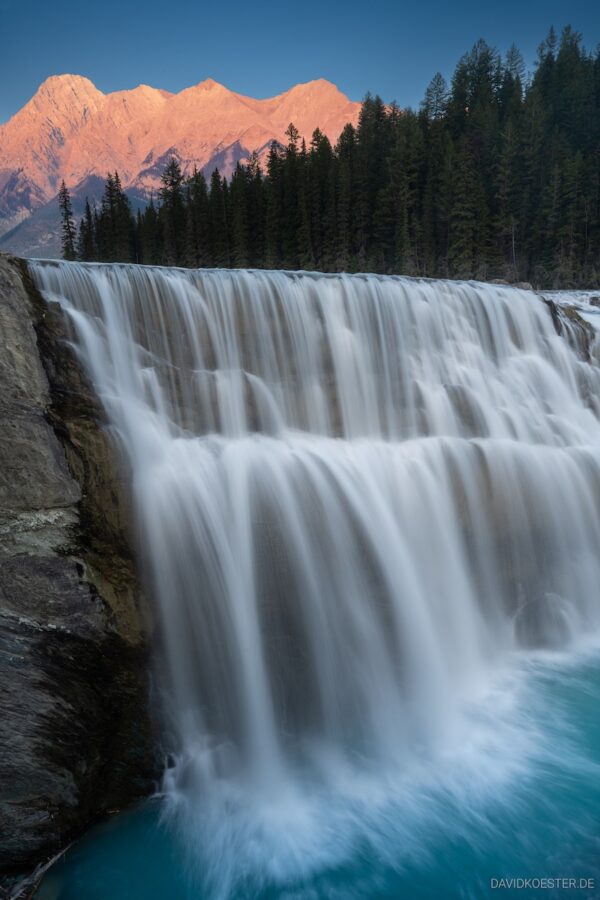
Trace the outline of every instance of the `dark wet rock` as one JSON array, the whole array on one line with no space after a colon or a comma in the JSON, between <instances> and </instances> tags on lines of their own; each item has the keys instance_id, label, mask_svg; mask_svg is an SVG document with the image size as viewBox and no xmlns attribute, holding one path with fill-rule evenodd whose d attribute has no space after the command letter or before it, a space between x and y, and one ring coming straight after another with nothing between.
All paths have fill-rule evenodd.
<instances>
[{"instance_id":1,"label":"dark wet rock","mask_svg":"<svg viewBox=\"0 0 600 900\"><path fill-rule=\"evenodd\" d=\"M542 297L543 301L550 311L555 329L559 335L563 335L584 361L591 361L591 349L595 339L595 332L593 326L586 322L574 306L559 305L554 300Z\"/></svg>"},{"instance_id":2,"label":"dark wet rock","mask_svg":"<svg viewBox=\"0 0 600 900\"><path fill-rule=\"evenodd\" d=\"M126 473L119 472L100 410L72 351L65 343L65 324L58 308L49 309L34 292L21 263L0 254L0 421L0 847L0 872L6 877L39 864L103 811L124 805L151 789L158 766L148 701L147 648L140 590L131 556L124 487Z\"/></svg>"}]
</instances>

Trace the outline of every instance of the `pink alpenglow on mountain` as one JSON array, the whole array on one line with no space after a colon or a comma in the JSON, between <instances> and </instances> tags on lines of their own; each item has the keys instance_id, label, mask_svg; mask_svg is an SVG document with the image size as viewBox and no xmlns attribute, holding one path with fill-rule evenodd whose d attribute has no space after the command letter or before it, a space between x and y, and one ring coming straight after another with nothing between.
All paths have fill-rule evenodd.
<instances>
[{"instance_id":1,"label":"pink alpenglow on mountain","mask_svg":"<svg viewBox=\"0 0 600 900\"><path fill-rule=\"evenodd\" d=\"M357 124L360 104L351 101L329 81L320 79L295 86L281 95L260 101L233 92L210 78L176 94L142 85L131 90L102 94L89 79L74 74L49 77L29 102L0 129L0 235L6 233L56 196L62 178L72 190L94 176L104 178L108 171L118 170L123 185L144 197L158 188L165 163L175 155L186 172L195 166L208 172L216 166L228 176L239 160L244 161L255 150L264 158L272 139L285 144L285 132L291 121L308 141L318 126L334 143L347 123Z\"/></svg>"}]
</instances>

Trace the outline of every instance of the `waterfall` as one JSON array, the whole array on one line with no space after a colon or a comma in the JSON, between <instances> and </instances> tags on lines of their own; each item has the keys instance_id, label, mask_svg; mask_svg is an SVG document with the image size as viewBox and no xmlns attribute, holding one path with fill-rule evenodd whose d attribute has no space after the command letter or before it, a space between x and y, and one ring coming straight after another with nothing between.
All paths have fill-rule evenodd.
<instances>
[{"instance_id":1,"label":"waterfall","mask_svg":"<svg viewBox=\"0 0 600 900\"><path fill-rule=\"evenodd\" d=\"M556 327L550 309L535 293L502 286L389 277L253 271L185 270L31 261L31 274L47 302L59 302L69 319L74 344L94 384L130 469L142 564L159 616L165 661L165 704L177 762L165 780L172 794L210 798L217 791L247 790L278 797L304 772L329 785L340 766L394 767L443 741L493 668L510 664L511 655L525 648L561 648L598 629L600 614L600 373Z\"/></svg>"}]
</instances>

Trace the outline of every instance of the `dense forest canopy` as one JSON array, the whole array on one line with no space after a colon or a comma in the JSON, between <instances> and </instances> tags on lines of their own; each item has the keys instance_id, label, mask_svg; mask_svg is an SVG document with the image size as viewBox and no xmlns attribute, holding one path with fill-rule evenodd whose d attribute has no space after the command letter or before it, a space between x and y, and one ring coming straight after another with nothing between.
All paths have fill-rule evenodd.
<instances>
[{"instance_id":1,"label":"dense forest canopy","mask_svg":"<svg viewBox=\"0 0 600 900\"><path fill-rule=\"evenodd\" d=\"M184 177L176 158L165 168L160 194L135 216L116 172L108 176L100 208L88 205L76 234L67 191L61 191L64 256L70 258L200 267L209 266L358 271L461 278L527 280L544 287L600 285L600 49L588 53L578 32L567 26L558 40L552 28L540 47L534 71L528 76L520 52L513 46L504 57L482 40L460 59L449 86L439 73L431 81L419 111L402 110L370 95L364 100L357 129L347 124L335 146L317 129L307 143L291 123L286 147L272 143L263 173L256 153L227 180L215 169L208 184L200 171Z\"/></svg>"}]
</instances>

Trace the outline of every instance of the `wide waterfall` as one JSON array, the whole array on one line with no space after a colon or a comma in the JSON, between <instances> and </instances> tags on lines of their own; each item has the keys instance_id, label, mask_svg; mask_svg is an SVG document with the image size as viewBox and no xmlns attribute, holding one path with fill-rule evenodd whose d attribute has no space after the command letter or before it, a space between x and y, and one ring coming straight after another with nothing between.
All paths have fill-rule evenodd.
<instances>
[{"instance_id":1,"label":"wide waterfall","mask_svg":"<svg viewBox=\"0 0 600 900\"><path fill-rule=\"evenodd\" d=\"M600 612L600 370L578 350L566 319L559 335L550 307L532 292L503 286L371 276L249 271L193 271L114 265L32 262L29 269L47 301L60 303L71 323L73 342L102 402L131 480L141 565L159 615L165 739L172 757L163 782L170 810L188 836L188 865L198 867L207 896L256 896L271 885L304 878L314 864L325 868L376 844L385 828L375 816L397 788L398 820L407 819L422 770L447 765L448 747L473 749L483 731L468 717L482 695L496 719L487 723L488 768L469 775L480 788L510 767L496 743L525 739L522 725L507 725L492 686L496 677L510 678L524 653L561 652L599 632ZM400 841L413 866L418 856L412 824ZM418 801L420 817L434 803L429 788Z\"/></svg>"}]
</instances>

